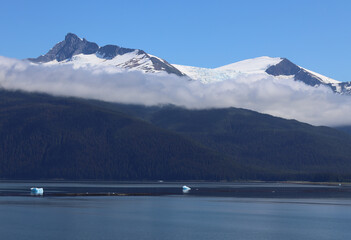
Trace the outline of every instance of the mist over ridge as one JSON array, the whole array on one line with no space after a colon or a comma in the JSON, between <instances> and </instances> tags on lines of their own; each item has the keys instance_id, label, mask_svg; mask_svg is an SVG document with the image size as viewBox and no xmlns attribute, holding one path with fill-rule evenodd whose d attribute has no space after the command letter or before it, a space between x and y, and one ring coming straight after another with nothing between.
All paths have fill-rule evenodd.
<instances>
[{"instance_id":1,"label":"mist over ridge","mask_svg":"<svg viewBox=\"0 0 351 240\"><path fill-rule=\"evenodd\" d=\"M114 102L132 104L142 104L147 106L168 104L172 104L190 109L221 108L231 107L244 108L289 119L294 119L316 125L334 126L351 124L351 97L333 93L330 89L324 86L314 87L308 86L291 78L281 80L262 74L240 74L234 78L223 81L207 84L203 84L198 81L191 81L186 77L180 77L173 74L161 73L144 73L137 71L124 71L107 73L98 69L75 69L69 65L56 65L48 66L36 65L26 61L0 57L0 87L9 90L21 90L31 92L41 92L59 96L70 96Z\"/></svg>"}]
</instances>

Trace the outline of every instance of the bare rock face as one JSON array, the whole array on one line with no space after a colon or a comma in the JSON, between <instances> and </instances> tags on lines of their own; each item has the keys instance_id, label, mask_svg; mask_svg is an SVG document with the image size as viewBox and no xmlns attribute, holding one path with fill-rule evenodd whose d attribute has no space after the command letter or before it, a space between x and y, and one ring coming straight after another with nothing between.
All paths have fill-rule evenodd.
<instances>
[{"instance_id":1,"label":"bare rock face","mask_svg":"<svg viewBox=\"0 0 351 240\"><path fill-rule=\"evenodd\" d=\"M290 61L288 59L284 58L281 62L268 68L266 71L269 74L274 76L285 75L294 75L298 73L298 72L302 69Z\"/></svg>"},{"instance_id":2,"label":"bare rock face","mask_svg":"<svg viewBox=\"0 0 351 240\"><path fill-rule=\"evenodd\" d=\"M72 33L68 33L66 36L64 41L60 42L53 47L47 54L40 56L37 58L30 58L29 60L33 62L41 62L43 63L55 60L59 61L59 62L64 60L69 59L73 56L79 54L94 54L99 48L99 47L96 43L90 42L85 39L81 39L76 35Z\"/></svg>"}]
</instances>

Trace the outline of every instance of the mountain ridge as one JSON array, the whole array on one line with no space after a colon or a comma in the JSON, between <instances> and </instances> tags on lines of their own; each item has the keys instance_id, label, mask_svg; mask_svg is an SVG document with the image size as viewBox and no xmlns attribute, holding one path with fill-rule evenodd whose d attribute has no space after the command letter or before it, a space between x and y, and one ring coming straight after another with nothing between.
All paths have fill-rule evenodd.
<instances>
[{"instance_id":1,"label":"mountain ridge","mask_svg":"<svg viewBox=\"0 0 351 240\"><path fill-rule=\"evenodd\" d=\"M197 80L203 83L209 83L227 80L233 78L243 75L244 76L259 74L275 78L281 81L288 78L300 81L312 87L316 87L322 85L327 87L336 93L351 95L351 82L341 82L314 72L299 66L287 59L279 57L275 58L265 56L241 61L230 64L213 69L171 64L165 60L156 56L149 54L142 50L121 47L111 44L100 47L95 43L83 39L72 33L67 33L65 40L58 43L44 55L34 58L28 58L28 60L34 63L51 64L71 64L75 67L80 68L92 69L100 68L105 71L112 72L124 70L141 71L145 73L165 73L188 77L193 80Z\"/></svg>"},{"instance_id":2,"label":"mountain ridge","mask_svg":"<svg viewBox=\"0 0 351 240\"><path fill-rule=\"evenodd\" d=\"M100 47L96 43L90 42L83 38L83 39L72 33L68 33L65 37L65 40L58 43L44 55L42 55L36 58L28 58L29 62L46 64L51 63L53 64L58 63L72 63L79 56L90 55L90 64L88 61L88 65L92 65L100 60L100 63L115 59L120 56L122 57L129 54L130 56L121 63L112 62L112 66L119 66L123 68L134 70L142 70L145 72L156 72L163 71L175 74L179 76L185 76L180 71L164 60L148 54L144 50L126 48L111 44Z\"/></svg>"}]
</instances>

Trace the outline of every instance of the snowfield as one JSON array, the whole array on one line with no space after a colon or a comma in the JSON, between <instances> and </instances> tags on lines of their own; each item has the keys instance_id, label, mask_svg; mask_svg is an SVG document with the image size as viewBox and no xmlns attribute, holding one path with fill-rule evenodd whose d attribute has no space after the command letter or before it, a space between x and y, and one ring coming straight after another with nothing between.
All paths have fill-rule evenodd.
<instances>
[{"instance_id":1,"label":"snowfield","mask_svg":"<svg viewBox=\"0 0 351 240\"><path fill-rule=\"evenodd\" d=\"M262 57L254 58L230 64L220 67L212 69L208 68L204 68L188 66L174 64L172 65L191 78L199 81L206 84L209 83L227 80L230 79L245 75L258 74L264 74L268 75L265 71L269 66L275 65L282 61L282 58L273 58L265 56Z\"/></svg>"}]
</instances>

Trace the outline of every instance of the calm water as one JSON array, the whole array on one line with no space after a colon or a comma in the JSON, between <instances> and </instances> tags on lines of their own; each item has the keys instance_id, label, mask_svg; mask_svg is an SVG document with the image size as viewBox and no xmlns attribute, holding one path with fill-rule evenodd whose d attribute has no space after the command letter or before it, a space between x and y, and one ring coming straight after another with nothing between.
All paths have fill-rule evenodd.
<instances>
[{"instance_id":1,"label":"calm water","mask_svg":"<svg viewBox=\"0 0 351 240\"><path fill-rule=\"evenodd\" d=\"M188 193L184 194L181 189L182 183L112 183L36 182L28 183L18 182L0 182L0 239L118 239L163 239L199 240L254 239L276 240L287 239L351 239L351 189L347 186L322 186L287 184L240 184L218 183L186 183L193 189ZM109 192L150 194L150 196L85 196L69 197L56 195L56 193L105 193ZM44 187L44 196L40 197L29 196L29 188L34 186Z\"/></svg>"}]
</instances>

